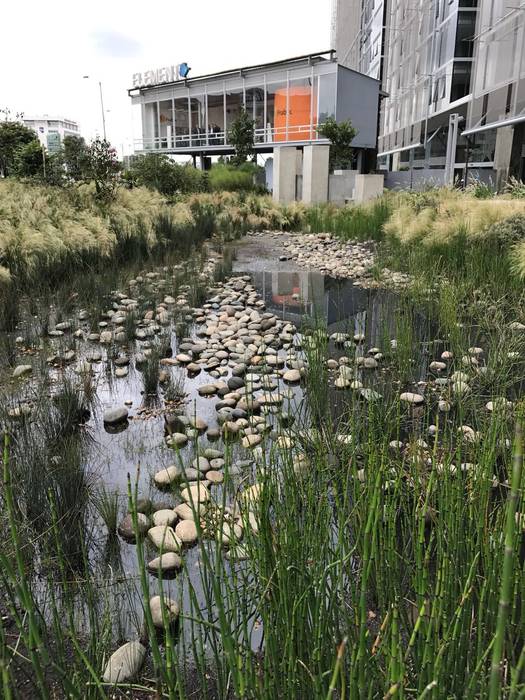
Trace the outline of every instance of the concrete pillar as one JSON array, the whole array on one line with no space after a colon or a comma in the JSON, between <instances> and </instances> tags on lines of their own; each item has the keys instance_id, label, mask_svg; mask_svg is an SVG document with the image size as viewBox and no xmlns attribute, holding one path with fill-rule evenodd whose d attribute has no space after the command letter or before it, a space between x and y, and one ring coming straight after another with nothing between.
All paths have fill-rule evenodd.
<instances>
[{"instance_id":1,"label":"concrete pillar","mask_svg":"<svg viewBox=\"0 0 525 700\"><path fill-rule=\"evenodd\" d=\"M327 145L310 145L304 147L303 164L302 201L306 203L317 203L326 202L328 198L329 166L329 150L331 148Z\"/></svg>"},{"instance_id":2,"label":"concrete pillar","mask_svg":"<svg viewBox=\"0 0 525 700\"><path fill-rule=\"evenodd\" d=\"M368 174L366 175L358 174L355 179L354 200L356 204L363 203L382 195L384 187L384 175L380 174Z\"/></svg>"},{"instance_id":3,"label":"concrete pillar","mask_svg":"<svg viewBox=\"0 0 525 700\"><path fill-rule=\"evenodd\" d=\"M284 203L295 201L296 189L297 159L297 149L294 147L286 147L282 146L274 148L273 167L273 197L274 201Z\"/></svg>"},{"instance_id":4,"label":"concrete pillar","mask_svg":"<svg viewBox=\"0 0 525 700\"><path fill-rule=\"evenodd\" d=\"M521 176L521 166L522 148L524 137L524 128L523 124L516 124L518 125L499 128L496 133L496 139L494 161L494 169L496 172L496 187L497 191L502 191L507 183L510 177L515 177L519 179Z\"/></svg>"}]
</instances>

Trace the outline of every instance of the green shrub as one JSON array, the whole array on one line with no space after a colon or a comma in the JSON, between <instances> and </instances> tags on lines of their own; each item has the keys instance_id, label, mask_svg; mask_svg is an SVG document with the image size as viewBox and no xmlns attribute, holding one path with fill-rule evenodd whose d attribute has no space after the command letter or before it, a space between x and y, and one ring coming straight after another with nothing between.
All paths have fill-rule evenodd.
<instances>
[{"instance_id":1,"label":"green shrub","mask_svg":"<svg viewBox=\"0 0 525 700\"><path fill-rule=\"evenodd\" d=\"M525 239L525 214L516 214L508 218L494 223L487 229L486 234L487 239L496 243L500 248L504 249Z\"/></svg>"},{"instance_id":2,"label":"green shrub","mask_svg":"<svg viewBox=\"0 0 525 700\"><path fill-rule=\"evenodd\" d=\"M210 187L212 191L241 191L248 192L255 190L254 177L258 168L254 163L246 163L238 167L232 165L219 163L213 166L208 174Z\"/></svg>"}]
</instances>

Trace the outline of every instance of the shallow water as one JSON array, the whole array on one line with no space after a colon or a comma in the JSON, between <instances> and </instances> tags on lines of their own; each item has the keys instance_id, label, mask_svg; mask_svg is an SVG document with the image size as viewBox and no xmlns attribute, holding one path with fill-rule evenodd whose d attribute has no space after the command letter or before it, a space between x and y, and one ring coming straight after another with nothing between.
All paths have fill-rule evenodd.
<instances>
[{"instance_id":1,"label":"shallow water","mask_svg":"<svg viewBox=\"0 0 525 700\"><path fill-rule=\"evenodd\" d=\"M127 509L128 474L133 484L137 481L139 497L149 497L156 501L175 503L174 496L160 493L152 483L153 474L178 460L164 441L164 414L144 418L140 411L144 404L142 373L135 365L134 357L148 344L138 340L120 346L120 352L126 352L130 359L128 376L116 378L110 348L85 340L76 340L67 332L63 337L46 339L44 358L68 347L75 347L78 363L95 349L102 353L101 361L92 365L97 389L95 407L84 428L92 437L87 449L86 461L108 491L116 491L120 496L122 517ZM328 333L341 332L364 334L365 341L357 347L357 356L374 346L381 346L386 336L394 337L393 317L399 298L392 292L359 288L350 280L334 280L313 271L300 269L290 261L277 262L274 249L264 250L249 243L239 247L233 270L233 276L248 275L264 301L268 311L300 328L303 323L326 322ZM141 621L142 596L137 577L135 545L119 540L120 548L112 553L111 566L106 569L108 588L105 592L114 600L116 637L128 638L135 636ZM183 373L187 413L204 419L210 427L217 427L215 404L219 399L198 396L197 387L217 380L203 369L197 377L189 377L184 369L168 368L173 373ZM206 605L199 574L201 553L199 546L184 551L186 570L203 611ZM130 401L128 425L120 432L108 431L102 419L105 409L122 405ZM176 600L182 598L182 611L190 608L189 593L183 576L162 582L165 593ZM300 386L289 387L280 380L278 391L290 393L289 413L296 411L303 401L303 392ZM381 384L383 392L389 380L384 374L361 371L360 377L366 387ZM163 343L169 342L175 357L179 344L173 319L163 331ZM336 415L345 411L345 393L331 388L330 393L332 409ZM191 441L178 453L183 464L188 465L196 456L196 445ZM210 441L203 435L198 438L198 448L202 451L208 447L223 450L222 441ZM250 452L234 443L230 462L250 458ZM32 378L23 384L18 397L25 397L38 379L39 371L36 367ZM422 318L416 333L420 341L425 339L428 327ZM61 373L73 375L72 365L63 370L51 370L52 379L59 381ZM345 350L330 343L330 355L336 358L346 354ZM262 630L254 632L252 642L254 649L260 645ZM37 363L38 355L18 359L19 363ZM147 560L157 555L153 547L146 543ZM150 587L153 592L158 586L158 580L150 575ZM196 327L191 325L188 335L195 339ZM426 361L419 369L422 378L426 372ZM162 301L164 291L156 299ZM101 545L103 549L103 533L101 529Z\"/></svg>"}]
</instances>

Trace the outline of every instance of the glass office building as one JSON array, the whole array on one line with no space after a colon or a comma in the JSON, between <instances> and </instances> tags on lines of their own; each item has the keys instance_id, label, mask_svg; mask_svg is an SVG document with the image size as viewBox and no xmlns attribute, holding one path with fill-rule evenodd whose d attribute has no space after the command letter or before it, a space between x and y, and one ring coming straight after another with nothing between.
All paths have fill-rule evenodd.
<instances>
[{"instance_id":1,"label":"glass office building","mask_svg":"<svg viewBox=\"0 0 525 700\"><path fill-rule=\"evenodd\" d=\"M521 157L522 125L525 120L525 0L333 0L336 16L333 41L340 63L380 79L387 97L382 104L379 129L378 152L384 156L386 167L444 169L449 135L449 116L459 114L460 126L452 167L461 172L468 157L470 165L487 171L512 169L514 175L523 176ZM500 130L505 127L513 127L512 137ZM512 155L513 165L503 165Z\"/></svg>"},{"instance_id":2,"label":"glass office building","mask_svg":"<svg viewBox=\"0 0 525 700\"><path fill-rule=\"evenodd\" d=\"M337 64L333 51L303 56L279 62L241 68L199 77L187 78L170 83L129 89L133 106L140 108L141 136L135 142L135 153L155 151L177 154L210 155L232 153L228 135L232 124L244 107L255 123L255 144L258 151L267 152L278 146L289 144L299 146L323 140L317 135L317 127L330 116L341 120L351 118L358 131L354 144L356 148L376 148L376 130L374 121L377 117L380 82Z\"/></svg>"}]
</instances>

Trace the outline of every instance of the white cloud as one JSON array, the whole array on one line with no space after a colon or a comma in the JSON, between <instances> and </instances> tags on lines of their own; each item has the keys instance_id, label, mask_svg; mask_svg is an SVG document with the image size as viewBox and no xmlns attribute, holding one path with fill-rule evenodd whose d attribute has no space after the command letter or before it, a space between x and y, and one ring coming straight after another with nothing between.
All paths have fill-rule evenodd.
<instances>
[{"instance_id":1,"label":"white cloud","mask_svg":"<svg viewBox=\"0 0 525 700\"><path fill-rule=\"evenodd\" d=\"M91 139L102 127L98 80L103 86L108 137L120 149L131 152L133 135L132 111L127 93L133 72L186 61L190 64L192 76L329 49L330 1L323 0L265 0L259 3L252 0L201 0L195 3L180 0L153 3L117 0L94 0L90 2L57 0L49 6L33 0L23 3L6 3L2 10L2 61L0 65L0 107L8 106L14 111L22 110L27 114L60 114L79 121L83 135ZM139 137L138 124L134 124L135 137Z\"/></svg>"}]
</instances>

